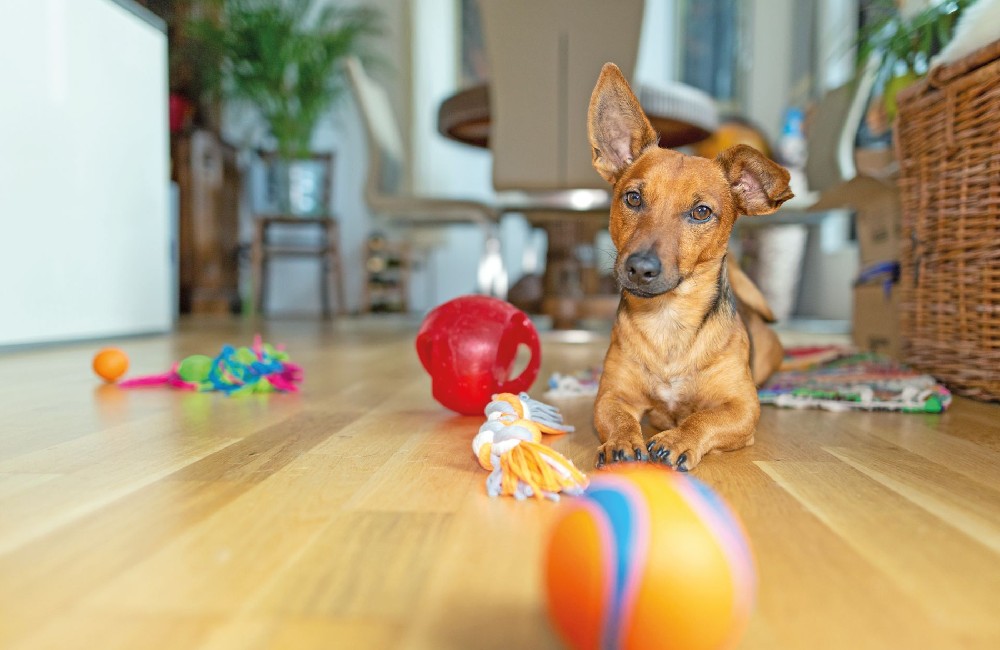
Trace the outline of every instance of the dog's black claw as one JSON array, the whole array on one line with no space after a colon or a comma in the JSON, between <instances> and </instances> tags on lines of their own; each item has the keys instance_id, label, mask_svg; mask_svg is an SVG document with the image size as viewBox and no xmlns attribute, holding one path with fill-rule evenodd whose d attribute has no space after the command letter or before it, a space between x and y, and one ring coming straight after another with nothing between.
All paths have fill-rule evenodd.
<instances>
[{"instance_id":1,"label":"dog's black claw","mask_svg":"<svg viewBox=\"0 0 1000 650\"><path fill-rule=\"evenodd\" d=\"M676 466L679 471L685 472L689 471L686 465L688 459L686 451L680 455L677 460Z\"/></svg>"},{"instance_id":2,"label":"dog's black claw","mask_svg":"<svg viewBox=\"0 0 1000 650\"><path fill-rule=\"evenodd\" d=\"M649 441L646 446L648 452L653 453L654 451L655 441Z\"/></svg>"},{"instance_id":3,"label":"dog's black claw","mask_svg":"<svg viewBox=\"0 0 1000 650\"><path fill-rule=\"evenodd\" d=\"M596 466L599 468L603 467L606 463L606 456L604 451L599 452L597 463Z\"/></svg>"},{"instance_id":4,"label":"dog's black claw","mask_svg":"<svg viewBox=\"0 0 1000 650\"><path fill-rule=\"evenodd\" d=\"M633 450L634 456L635 461L647 461L649 457L645 452L642 447L637 447Z\"/></svg>"},{"instance_id":5,"label":"dog's black claw","mask_svg":"<svg viewBox=\"0 0 1000 650\"><path fill-rule=\"evenodd\" d=\"M614 450L612 453L612 462L619 462L623 460L623 452L620 450Z\"/></svg>"}]
</instances>

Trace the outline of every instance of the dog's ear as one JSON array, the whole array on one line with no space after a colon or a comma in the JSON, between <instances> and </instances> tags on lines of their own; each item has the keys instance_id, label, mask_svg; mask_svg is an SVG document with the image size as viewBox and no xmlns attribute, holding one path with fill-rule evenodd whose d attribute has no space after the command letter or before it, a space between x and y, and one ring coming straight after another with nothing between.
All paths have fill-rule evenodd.
<instances>
[{"instance_id":1,"label":"dog's ear","mask_svg":"<svg viewBox=\"0 0 1000 650\"><path fill-rule=\"evenodd\" d=\"M788 171L765 156L757 150L747 145L740 144L725 150L714 159L722 168L731 188L732 193L741 214L750 215L771 214L794 195L789 188L790 176Z\"/></svg>"},{"instance_id":2,"label":"dog's ear","mask_svg":"<svg viewBox=\"0 0 1000 650\"><path fill-rule=\"evenodd\" d=\"M619 68L612 63L605 63L591 97L588 114L588 130L592 151L594 168L609 182L614 184L624 170L648 147L657 145L658 137Z\"/></svg>"}]
</instances>

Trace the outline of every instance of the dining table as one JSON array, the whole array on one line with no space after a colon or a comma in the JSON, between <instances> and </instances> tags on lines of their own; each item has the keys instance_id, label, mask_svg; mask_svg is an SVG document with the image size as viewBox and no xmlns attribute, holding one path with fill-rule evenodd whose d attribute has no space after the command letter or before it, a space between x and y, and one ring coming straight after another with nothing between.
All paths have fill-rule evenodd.
<instances>
[{"instance_id":1,"label":"dining table","mask_svg":"<svg viewBox=\"0 0 1000 650\"><path fill-rule=\"evenodd\" d=\"M702 91L685 84L684 83L637 84L637 97L652 125L660 137L659 146L666 148L675 148L697 143L709 137L718 126L719 120L717 108L714 101ZM490 84L478 84L460 90L445 98L439 106L437 124L439 133L445 137L458 142L482 148L489 148L490 114Z\"/></svg>"}]
</instances>

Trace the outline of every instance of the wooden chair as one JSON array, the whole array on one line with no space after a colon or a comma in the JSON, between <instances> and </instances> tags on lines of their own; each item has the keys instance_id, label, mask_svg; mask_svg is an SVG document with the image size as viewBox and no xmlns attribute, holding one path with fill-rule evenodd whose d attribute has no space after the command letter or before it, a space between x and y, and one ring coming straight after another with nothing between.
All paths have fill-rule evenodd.
<instances>
[{"instance_id":1,"label":"wooden chair","mask_svg":"<svg viewBox=\"0 0 1000 650\"><path fill-rule=\"evenodd\" d=\"M361 115L368 142L369 168L364 194L367 203L381 228L388 231L404 231L418 229L433 229L464 224L481 228L484 239L484 249L480 257L474 288L480 293L505 298L507 289L507 275L503 265L498 234L499 216L493 206L477 201L449 197L414 194L404 189L407 159L404 148L404 141L385 88L371 77L357 58L349 58L345 63L348 80Z\"/></svg>"},{"instance_id":2,"label":"wooden chair","mask_svg":"<svg viewBox=\"0 0 1000 650\"><path fill-rule=\"evenodd\" d=\"M314 258L320 262L320 289L323 318L331 318L330 291L332 285L336 290L337 315L344 314L344 299L342 260L340 246L339 225L331 210L330 186L333 173L333 153L313 154L312 159L322 164L326 181L321 191L321 211L314 215L303 215L276 213L256 215L254 239L252 244L254 308L257 313L266 314L265 303L268 291L268 264L274 257L299 257ZM295 229L319 232L319 240L313 244L296 244L292 245L273 243L268 236L276 225L282 229ZM276 154L265 152L260 154L264 161L270 165L277 159Z\"/></svg>"}]
</instances>

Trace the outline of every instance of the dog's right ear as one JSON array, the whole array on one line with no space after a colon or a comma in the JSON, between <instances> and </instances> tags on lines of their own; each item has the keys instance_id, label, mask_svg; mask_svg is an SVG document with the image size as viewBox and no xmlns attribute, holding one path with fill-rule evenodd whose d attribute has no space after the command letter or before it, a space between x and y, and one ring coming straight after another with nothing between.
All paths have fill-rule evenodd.
<instances>
[{"instance_id":1,"label":"dog's right ear","mask_svg":"<svg viewBox=\"0 0 1000 650\"><path fill-rule=\"evenodd\" d=\"M721 167L737 203L740 214L751 215L764 215L773 213L786 201L794 197L790 187L790 175L787 170L771 160L754 148L744 144L738 144L719 153L715 160Z\"/></svg>"},{"instance_id":2,"label":"dog's right ear","mask_svg":"<svg viewBox=\"0 0 1000 650\"><path fill-rule=\"evenodd\" d=\"M592 95L588 113L588 130L595 170L609 182L614 184L626 168L648 147L657 145L658 137L619 68L612 63L605 63Z\"/></svg>"}]
</instances>

